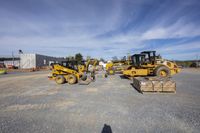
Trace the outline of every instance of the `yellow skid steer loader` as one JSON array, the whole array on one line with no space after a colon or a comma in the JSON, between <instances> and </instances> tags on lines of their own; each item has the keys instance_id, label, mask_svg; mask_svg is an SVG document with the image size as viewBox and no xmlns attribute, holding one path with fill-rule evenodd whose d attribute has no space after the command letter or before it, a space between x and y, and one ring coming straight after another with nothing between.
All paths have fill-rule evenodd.
<instances>
[{"instance_id":1,"label":"yellow skid steer loader","mask_svg":"<svg viewBox=\"0 0 200 133\"><path fill-rule=\"evenodd\" d=\"M77 61L65 61L60 64L56 63L57 64L52 64L52 71L51 76L49 76L50 79L54 79L55 80L57 84L62 84L66 82L70 84L73 84L78 83L83 85L84 84L89 84L92 80L96 79L94 77L95 75L88 72L88 67L90 63L90 59L86 64L78 64Z\"/></svg>"}]
</instances>

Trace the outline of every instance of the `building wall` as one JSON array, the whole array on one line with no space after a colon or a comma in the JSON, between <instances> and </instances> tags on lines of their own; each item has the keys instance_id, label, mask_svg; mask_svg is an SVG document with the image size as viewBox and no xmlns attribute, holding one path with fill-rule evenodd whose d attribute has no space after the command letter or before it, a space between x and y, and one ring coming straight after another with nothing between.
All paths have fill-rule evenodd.
<instances>
[{"instance_id":1,"label":"building wall","mask_svg":"<svg viewBox=\"0 0 200 133\"><path fill-rule=\"evenodd\" d=\"M50 66L52 62L53 63L59 63L65 59L63 58L59 58L48 56L36 54L20 54L20 68L25 69L34 68L41 67Z\"/></svg>"},{"instance_id":2,"label":"building wall","mask_svg":"<svg viewBox=\"0 0 200 133\"><path fill-rule=\"evenodd\" d=\"M37 67L50 66L52 62L53 63L59 63L65 59L63 58L59 58L48 56L36 54L36 65Z\"/></svg>"},{"instance_id":3,"label":"building wall","mask_svg":"<svg viewBox=\"0 0 200 133\"><path fill-rule=\"evenodd\" d=\"M20 68L24 69L35 68L36 68L36 54L20 54Z\"/></svg>"},{"instance_id":4,"label":"building wall","mask_svg":"<svg viewBox=\"0 0 200 133\"><path fill-rule=\"evenodd\" d=\"M3 62L7 68L10 64L11 65L17 67L19 67L20 63L20 60L13 60L15 61L9 60L5 60L7 61L3 61Z\"/></svg>"}]
</instances>

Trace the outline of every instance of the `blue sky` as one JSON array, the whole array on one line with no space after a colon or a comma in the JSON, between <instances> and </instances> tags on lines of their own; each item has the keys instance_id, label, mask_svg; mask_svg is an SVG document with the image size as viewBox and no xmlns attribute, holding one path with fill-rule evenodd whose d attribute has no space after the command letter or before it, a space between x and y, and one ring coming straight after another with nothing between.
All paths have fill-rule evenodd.
<instances>
[{"instance_id":1,"label":"blue sky","mask_svg":"<svg viewBox=\"0 0 200 133\"><path fill-rule=\"evenodd\" d=\"M26 53L37 53L54 56L63 56L74 55L74 53L81 52L84 56L101 57L108 59L114 56L122 57L128 53L133 54L145 50L157 50L164 58L171 59L178 59L182 60L187 59L196 59L198 54L200 58L200 0L0 0L0 55L9 55L13 51L17 54L17 49L22 49Z\"/></svg>"}]
</instances>

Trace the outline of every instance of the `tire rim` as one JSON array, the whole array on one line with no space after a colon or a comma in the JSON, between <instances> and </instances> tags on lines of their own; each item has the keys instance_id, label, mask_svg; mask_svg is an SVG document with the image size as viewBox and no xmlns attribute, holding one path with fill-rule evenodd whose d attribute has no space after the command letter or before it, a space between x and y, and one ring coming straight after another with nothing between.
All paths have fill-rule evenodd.
<instances>
[{"instance_id":1,"label":"tire rim","mask_svg":"<svg viewBox=\"0 0 200 133\"><path fill-rule=\"evenodd\" d=\"M62 78L58 77L57 80L58 83L61 83L62 82Z\"/></svg>"},{"instance_id":2,"label":"tire rim","mask_svg":"<svg viewBox=\"0 0 200 133\"><path fill-rule=\"evenodd\" d=\"M160 73L161 78L162 77L166 77L167 75L166 71L161 70Z\"/></svg>"},{"instance_id":3,"label":"tire rim","mask_svg":"<svg viewBox=\"0 0 200 133\"><path fill-rule=\"evenodd\" d=\"M74 81L73 77L70 77L69 80L70 83L73 83Z\"/></svg>"}]
</instances>

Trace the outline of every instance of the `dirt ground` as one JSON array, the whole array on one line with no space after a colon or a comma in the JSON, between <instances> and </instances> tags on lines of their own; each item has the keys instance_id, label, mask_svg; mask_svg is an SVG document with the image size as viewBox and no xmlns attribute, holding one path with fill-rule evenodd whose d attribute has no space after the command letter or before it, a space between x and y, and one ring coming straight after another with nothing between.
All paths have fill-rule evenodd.
<instances>
[{"instance_id":1,"label":"dirt ground","mask_svg":"<svg viewBox=\"0 0 200 133\"><path fill-rule=\"evenodd\" d=\"M100 78L88 85L71 85L65 84L61 85L57 85L54 81L48 80L47 76L49 72L47 71L43 72L21 73L9 74L0 76L0 132L5 133L13 133L41 132L48 133L52 132L79 133L109 133L109 131L116 133L146 132L150 133L161 132L184 132L189 133L193 132L200 133L200 69L184 69L181 73L174 76L173 78L177 83L177 90L176 94L142 94L137 92L131 85L131 81L120 77L119 75L110 76L106 79Z\"/></svg>"}]
</instances>

